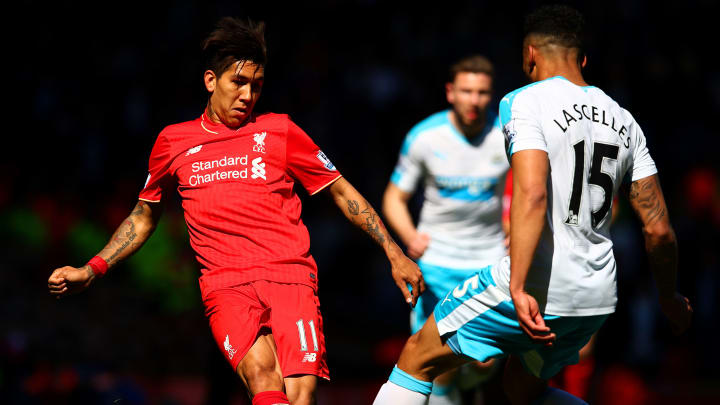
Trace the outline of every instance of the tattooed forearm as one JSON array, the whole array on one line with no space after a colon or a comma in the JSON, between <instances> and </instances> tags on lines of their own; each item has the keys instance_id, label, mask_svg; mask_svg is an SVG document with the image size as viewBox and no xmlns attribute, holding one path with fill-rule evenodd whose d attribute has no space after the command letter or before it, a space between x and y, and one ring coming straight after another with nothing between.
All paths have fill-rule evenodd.
<instances>
[{"instance_id":1,"label":"tattooed forearm","mask_svg":"<svg viewBox=\"0 0 720 405\"><path fill-rule=\"evenodd\" d=\"M114 241L117 246L118 242L120 245L116 247L114 251L107 261L108 263L112 263L136 238L137 234L135 230L135 224L129 220L125 220L119 229L117 230L116 235L113 241Z\"/></svg>"},{"instance_id":2,"label":"tattooed forearm","mask_svg":"<svg viewBox=\"0 0 720 405\"><path fill-rule=\"evenodd\" d=\"M347 203L350 216L349 218L359 227L367 232L376 242L382 246L388 241L392 242L392 239L389 235L382 221L372 207L368 204L364 210L360 211L358 202L354 200L348 200Z\"/></svg>"},{"instance_id":3,"label":"tattooed forearm","mask_svg":"<svg viewBox=\"0 0 720 405\"><path fill-rule=\"evenodd\" d=\"M654 275L656 286L661 297L673 296L675 290L677 274L677 244L673 235L669 239L659 240L648 240L646 237L646 245L649 265Z\"/></svg>"},{"instance_id":4,"label":"tattooed forearm","mask_svg":"<svg viewBox=\"0 0 720 405\"><path fill-rule=\"evenodd\" d=\"M136 250L140 248L149 237L154 229L160 213L159 207L152 209L145 201L139 201L138 203L130 214L117 229L110 241L99 254L102 257L106 260L109 266L111 266L133 254Z\"/></svg>"},{"instance_id":5,"label":"tattooed forearm","mask_svg":"<svg viewBox=\"0 0 720 405\"><path fill-rule=\"evenodd\" d=\"M370 235L374 239L381 245L383 245L385 241L385 238L381 229L382 222L372 208L368 206L362 213L366 215L365 222L366 230Z\"/></svg>"},{"instance_id":6,"label":"tattooed forearm","mask_svg":"<svg viewBox=\"0 0 720 405\"><path fill-rule=\"evenodd\" d=\"M666 212L662 196L656 176L652 176L632 183L630 188L629 195L630 202L638 213L644 225L649 226L666 216Z\"/></svg>"}]
</instances>

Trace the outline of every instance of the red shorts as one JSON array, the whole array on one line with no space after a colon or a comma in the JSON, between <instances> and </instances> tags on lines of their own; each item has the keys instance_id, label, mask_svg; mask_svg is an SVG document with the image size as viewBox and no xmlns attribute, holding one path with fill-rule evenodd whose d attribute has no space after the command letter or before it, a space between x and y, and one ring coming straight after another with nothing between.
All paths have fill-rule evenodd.
<instances>
[{"instance_id":1,"label":"red shorts","mask_svg":"<svg viewBox=\"0 0 720 405\"><path fill-rule=\"evenodd\" d=\"M300 284L286 284L260 280L233 287L215 290L204 296L203 300L213 335L219 347L235 371L239 363L255 342L263 328L270 329L275 342L279 362L284 377L295 375L315 375L329 380L322 321L317 294L311 287Z\"/></svg>"}]
</instances>

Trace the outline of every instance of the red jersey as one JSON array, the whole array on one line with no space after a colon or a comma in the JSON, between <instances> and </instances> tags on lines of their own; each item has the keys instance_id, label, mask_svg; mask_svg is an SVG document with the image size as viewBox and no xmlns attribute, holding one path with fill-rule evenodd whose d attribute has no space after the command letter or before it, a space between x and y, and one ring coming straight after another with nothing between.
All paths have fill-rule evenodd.
<instances>
[{"instance_id":1,"label":"red jersey","mask_svg":"<svg viewBox=\"0 0 720 405\"><path fill-rule=\"evenodd\" d=\"M293 188L297 179L310 194L315 194L342 176L304 131L291 121L287 115L267 113L251 117L239 130L214 123L204 114L198 119L169 126L160 133L151 152L148 179L138 199L158 203L168 191L176 185L181 198L192 247L201 266L200 286L204 295L213 290L257 280L304 284L315 288L317 284L317 267L309 251L309 235L301 219L301 202Z\"/></svg>"}]
</instances>

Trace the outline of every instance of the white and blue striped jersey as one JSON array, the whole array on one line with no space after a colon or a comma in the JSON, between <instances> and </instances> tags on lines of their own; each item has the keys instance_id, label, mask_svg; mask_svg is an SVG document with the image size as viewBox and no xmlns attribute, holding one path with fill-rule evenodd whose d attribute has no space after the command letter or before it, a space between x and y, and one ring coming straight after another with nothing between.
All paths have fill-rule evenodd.
<instances>
[{"instance_id":1,"label":"white and blue striped jersey","mask_svg":"<svg viewBox=\"0 0 720 405\"><path fill-rule=\"evenodd\" d=\"M429 234L431 239L428 248L420 260L426 264L458 269L477 269L493 263L506 254L503 244L504 235L501 222L502 208L502 195L509 166L504 150L504 141L498 118L493 114L488 114L486 128L475 139L469 140L450 122L450 110L445 110L432 115L419 123L409 131L402 147L398 163L390 180L403 191L413 193L420 179L424 180L424 201L419 218L418 231Z\"/></svg>"},{"instance_id":2,"label":"white and blue striped jersey","mask_svg":"<svg viewBox=\"0 0 720 405\"><path fill-rule=\"evenodd\" d=\"M500 103L500 116L505 136L508 156L522 150L534 149L547 152L549 160L547 220L528 275L526 289L537 299L546 314L565 316L582 316L608 314L614 312L617 299L616 288L616 266L609 232L613 198L626 175L632 182L654 174L657 170L647 148L643 132L630 113L621 107L601 90L593 86L577 86L559 75L518 89L505 96ZM509 279L509 261L504 261L497 268L496 281L506 283Z\"/></svg>"}]
</instances>

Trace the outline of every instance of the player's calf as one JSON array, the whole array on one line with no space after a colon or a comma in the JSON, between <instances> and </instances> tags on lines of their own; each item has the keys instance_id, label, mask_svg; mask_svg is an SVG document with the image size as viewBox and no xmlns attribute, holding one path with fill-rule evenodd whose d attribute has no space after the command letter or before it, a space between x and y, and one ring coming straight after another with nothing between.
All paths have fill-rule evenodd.
<instances>
[{"instance_id":1,"label":"player's calf","mask_svg":"<svg viewBox=\"0 0 720 405\"><path fill-rule=\"evenodd\" d=\"M393 370L387 383L383 385L374 402L375 405L398 404L424 404L432 389L432 380L442 373L455 368L469 361L468 359L457 356L440 338L434 316L431 316L420 331L409 338L401 354L397 365Z\"/></svg>"},{"instance_id":2,"label":"player's calf","mask_svg":"<svg viewBox=\"0 0 720 405\"><path fill-rule=\"evenodd\" d=\"M285 378L285 384L287 395L293 405L316 405L316 399L315 395L317 384L317 377L313 375L300 375L302 376L297 376Z\"/></svg>"}]
</instances>

